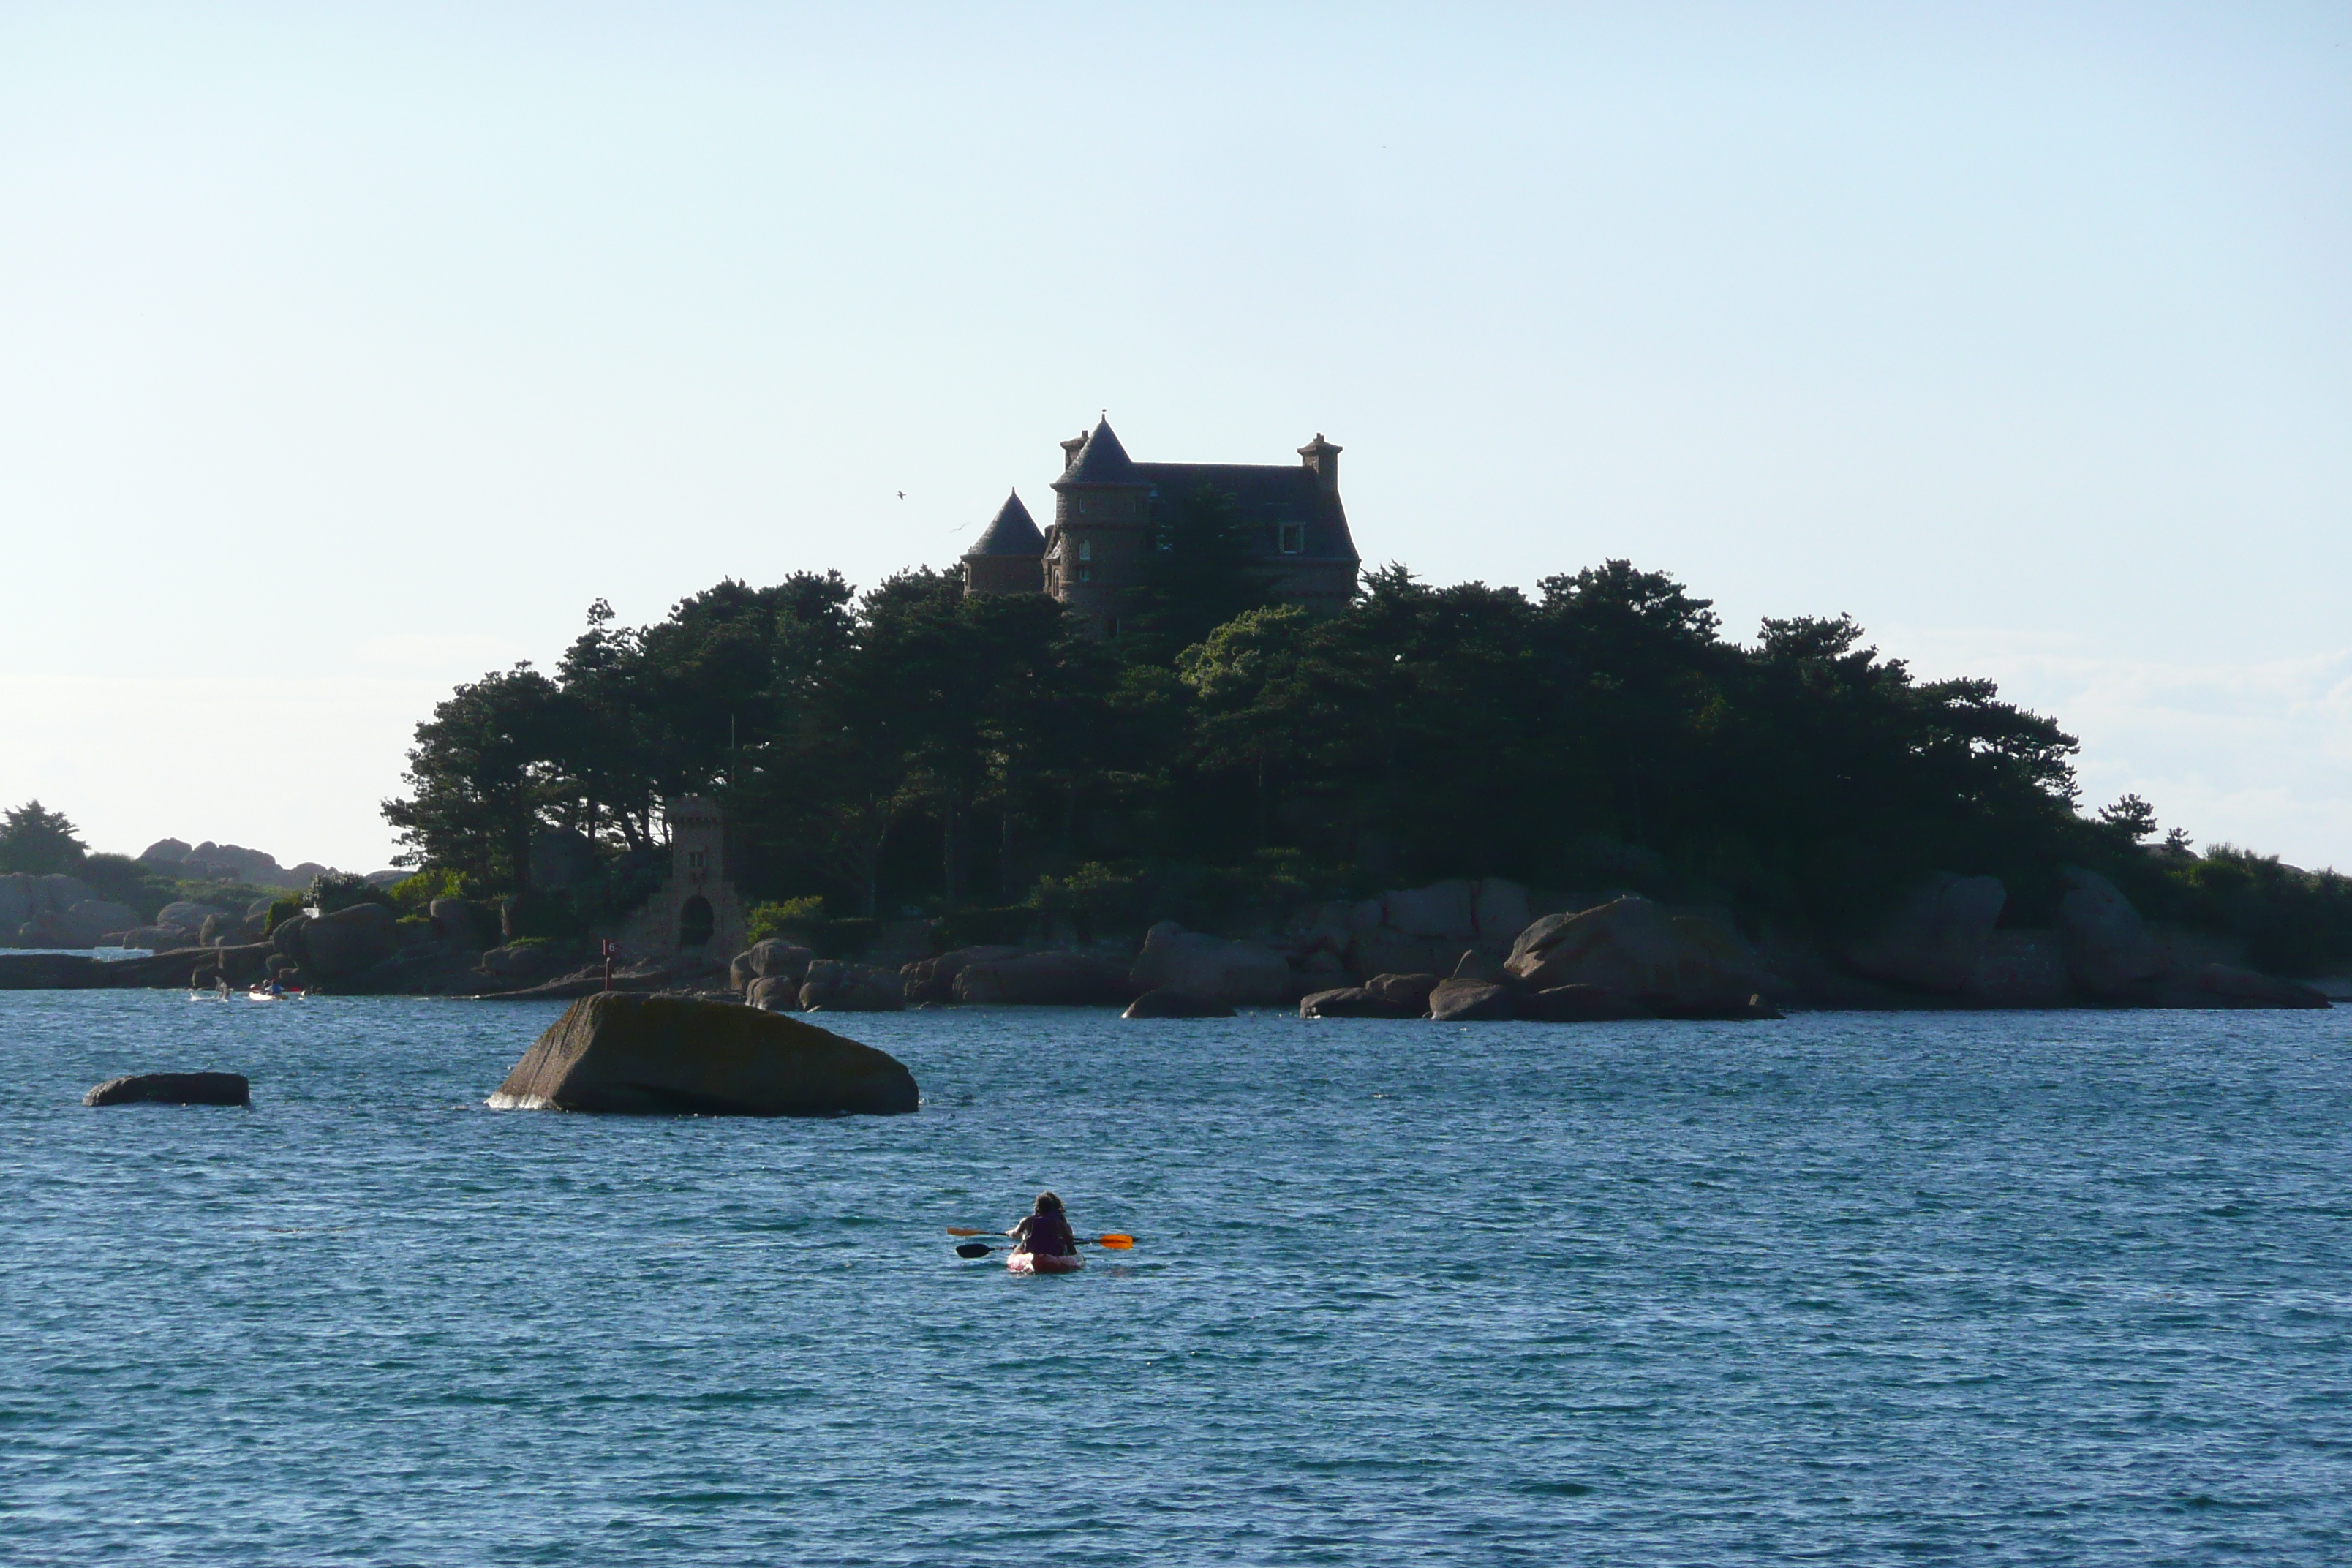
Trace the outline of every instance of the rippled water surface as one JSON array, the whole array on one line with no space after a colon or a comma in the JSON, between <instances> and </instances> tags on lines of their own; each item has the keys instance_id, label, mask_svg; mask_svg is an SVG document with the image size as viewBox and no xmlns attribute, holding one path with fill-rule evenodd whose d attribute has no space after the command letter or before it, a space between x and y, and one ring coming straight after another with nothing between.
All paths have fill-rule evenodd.
<instances>
[{"instance_id":1,"label":"rippled water surface","mask_svg":"<svg viewBox=\"0 0 2352 1568\"><path fill-rule=\"evenodd\" d=\"M1760 1025L1446 1026L1283 1019L1132 1024L1096 1012L942 1012L838 1020L910 1065L926 1094L919 1116L823 1121L601 1119L480 1106L555 1007L397 1000L196 1004L177 994L0 993L0 1562L31 1563L2341 1563L2352 1560L2352 1014L1822 1016ZM1063 1193L1082 1232L1133 1231L1141 1245L1068 1279L1025 1280L953 1257L949 1225L1008 1225L1041 1184ZM249 1074L253 1109L81 1108L79 1094L115 1072L202 1067Z\"/></svg>"}]
</instances>

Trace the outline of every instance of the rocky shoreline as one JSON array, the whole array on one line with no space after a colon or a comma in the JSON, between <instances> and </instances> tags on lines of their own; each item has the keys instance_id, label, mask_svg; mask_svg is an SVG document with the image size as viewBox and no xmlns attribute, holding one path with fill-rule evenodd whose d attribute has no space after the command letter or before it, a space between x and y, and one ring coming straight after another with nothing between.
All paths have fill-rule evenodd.
<instances>
[{"instance_id":1,"label":"rocky shoreline","mask_svg":"<svg viewBox=\"0 0 2352 1568\"><path fill-rule=\"evenodd\" d=\"M1303 1016L1581 1021L1626 1017L1759 1017L1788 1010L2326 1007L2342 981L2318 985L2256 972L2224 937L2151 926L2104 877L2074 869L2052 926L2003 926L2006 892L1993 878L1930 877L1868 933L1842 942L1774 930L1744 934L1722 910L1669 907L1638 896L1545 898L1504 879L1461 879L1297 910L1283 931L1238 939L1155 925L1136 942L961 947L895 963L825 957L791 940L770 939L728 959L707 950L641 958L616 967L610 988L625 993L686 992L777 1011L875 1011L963 1004L1123 1006L1138 1016L1195 1016L1243 1007L1297 1007ZM435 995L474 999L570 1000L607 988L604 973L576 943L498 941L494 911L447 899L409 920L373 901L285 921L258 941L247 922L215 922L215 940L117 961L63 952L0 953L0 989L247 986L274 979L324 994Z\"/></svg>"}]
</instances>

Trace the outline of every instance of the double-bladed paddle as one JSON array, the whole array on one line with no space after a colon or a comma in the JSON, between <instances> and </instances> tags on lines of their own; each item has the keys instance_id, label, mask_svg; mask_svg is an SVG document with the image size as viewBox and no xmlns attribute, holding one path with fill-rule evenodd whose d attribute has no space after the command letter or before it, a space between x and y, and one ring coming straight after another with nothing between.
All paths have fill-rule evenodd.
<instances>
[{"instance_id":1,"label":"double-bladed paddle","mask_svg":"<svg viewBox=\"0 0 2352 1568\"><path fill-rule=\"evenodd\" d=\"M1109 1233L1097 1237L1078 1238L1082 1244L1097 1245L1109 1249L1123 1250L1134 1247L1135 1239L1132 1236L1121 1233ZM955 1249L959 1257L973 1258L986 1256L996 1248L987 1242L970 1241L961 1245ZM971 1227L948 1227L948 1235L962 1237L995 1236L1003 1234Z\"/></svg>"}]
</instances>

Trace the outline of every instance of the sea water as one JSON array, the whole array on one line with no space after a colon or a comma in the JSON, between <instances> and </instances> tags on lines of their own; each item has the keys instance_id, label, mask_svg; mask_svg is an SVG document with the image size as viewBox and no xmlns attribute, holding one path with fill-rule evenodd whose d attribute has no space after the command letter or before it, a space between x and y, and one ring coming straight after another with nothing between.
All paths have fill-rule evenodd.
<instances>
[{"instance_id":1,"label":"sea water","mask_svg":"<svg viewBox=\"0 0 2352 1568\"><path fill-rule=\"evenodd\" d=\"M221 1003L162 993L0 994L0 1561L13 1564L653 1563L2346 1563L2352 1536L2352 1014L1813 1015L1774 1023L1533 1026L1237 1020L1131 1023L1095 1011L949 1011L823 1020L904 1059L923 1086L919 1115L819 1121L600 1118L482 1107L555 1006L392 999ZM1026 1279L954 1256L949 1226L1005 1227L1043 1186L1062 1193L1079 1230L1137 1236L1072 1279ZM121 1071L197 1068L247 1073L252 1109L82 1108L82 1090Z\"/></svg>"}]
</instances>

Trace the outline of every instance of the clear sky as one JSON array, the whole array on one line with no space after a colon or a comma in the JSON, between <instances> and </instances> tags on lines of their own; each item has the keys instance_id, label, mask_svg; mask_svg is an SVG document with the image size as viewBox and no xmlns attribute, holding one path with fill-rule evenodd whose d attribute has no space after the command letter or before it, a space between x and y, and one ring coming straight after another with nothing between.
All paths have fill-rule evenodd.
<instances>
[{"instance_id":1,"label":"clear sky","mask_svg":"<svg viewBox=\"0 0 2352 1568\"><path fill-rule=\"evenodd\" d=\"M393 852L376 803L396 791L411 728L454 683L524 658L551 663L599 595L635 622L716 581L835 566L856 583L958 554L1013 484L1042 513L1066 438L1104 409L1139 459L1285 462L1318 430L1344 446L1342 487L1361 552L1434 580L1524 584L1618 554L1680 576L1748 637L1760 616L1849 612L1924 676L1984 674L2078 733L2089 801L2136 789L2190 834L2352 869L2352 9L2340 5L33 5L0 7L1 805L39 795L107 849L205 837L369 870Z\"/></svg>"}]
</instances>

